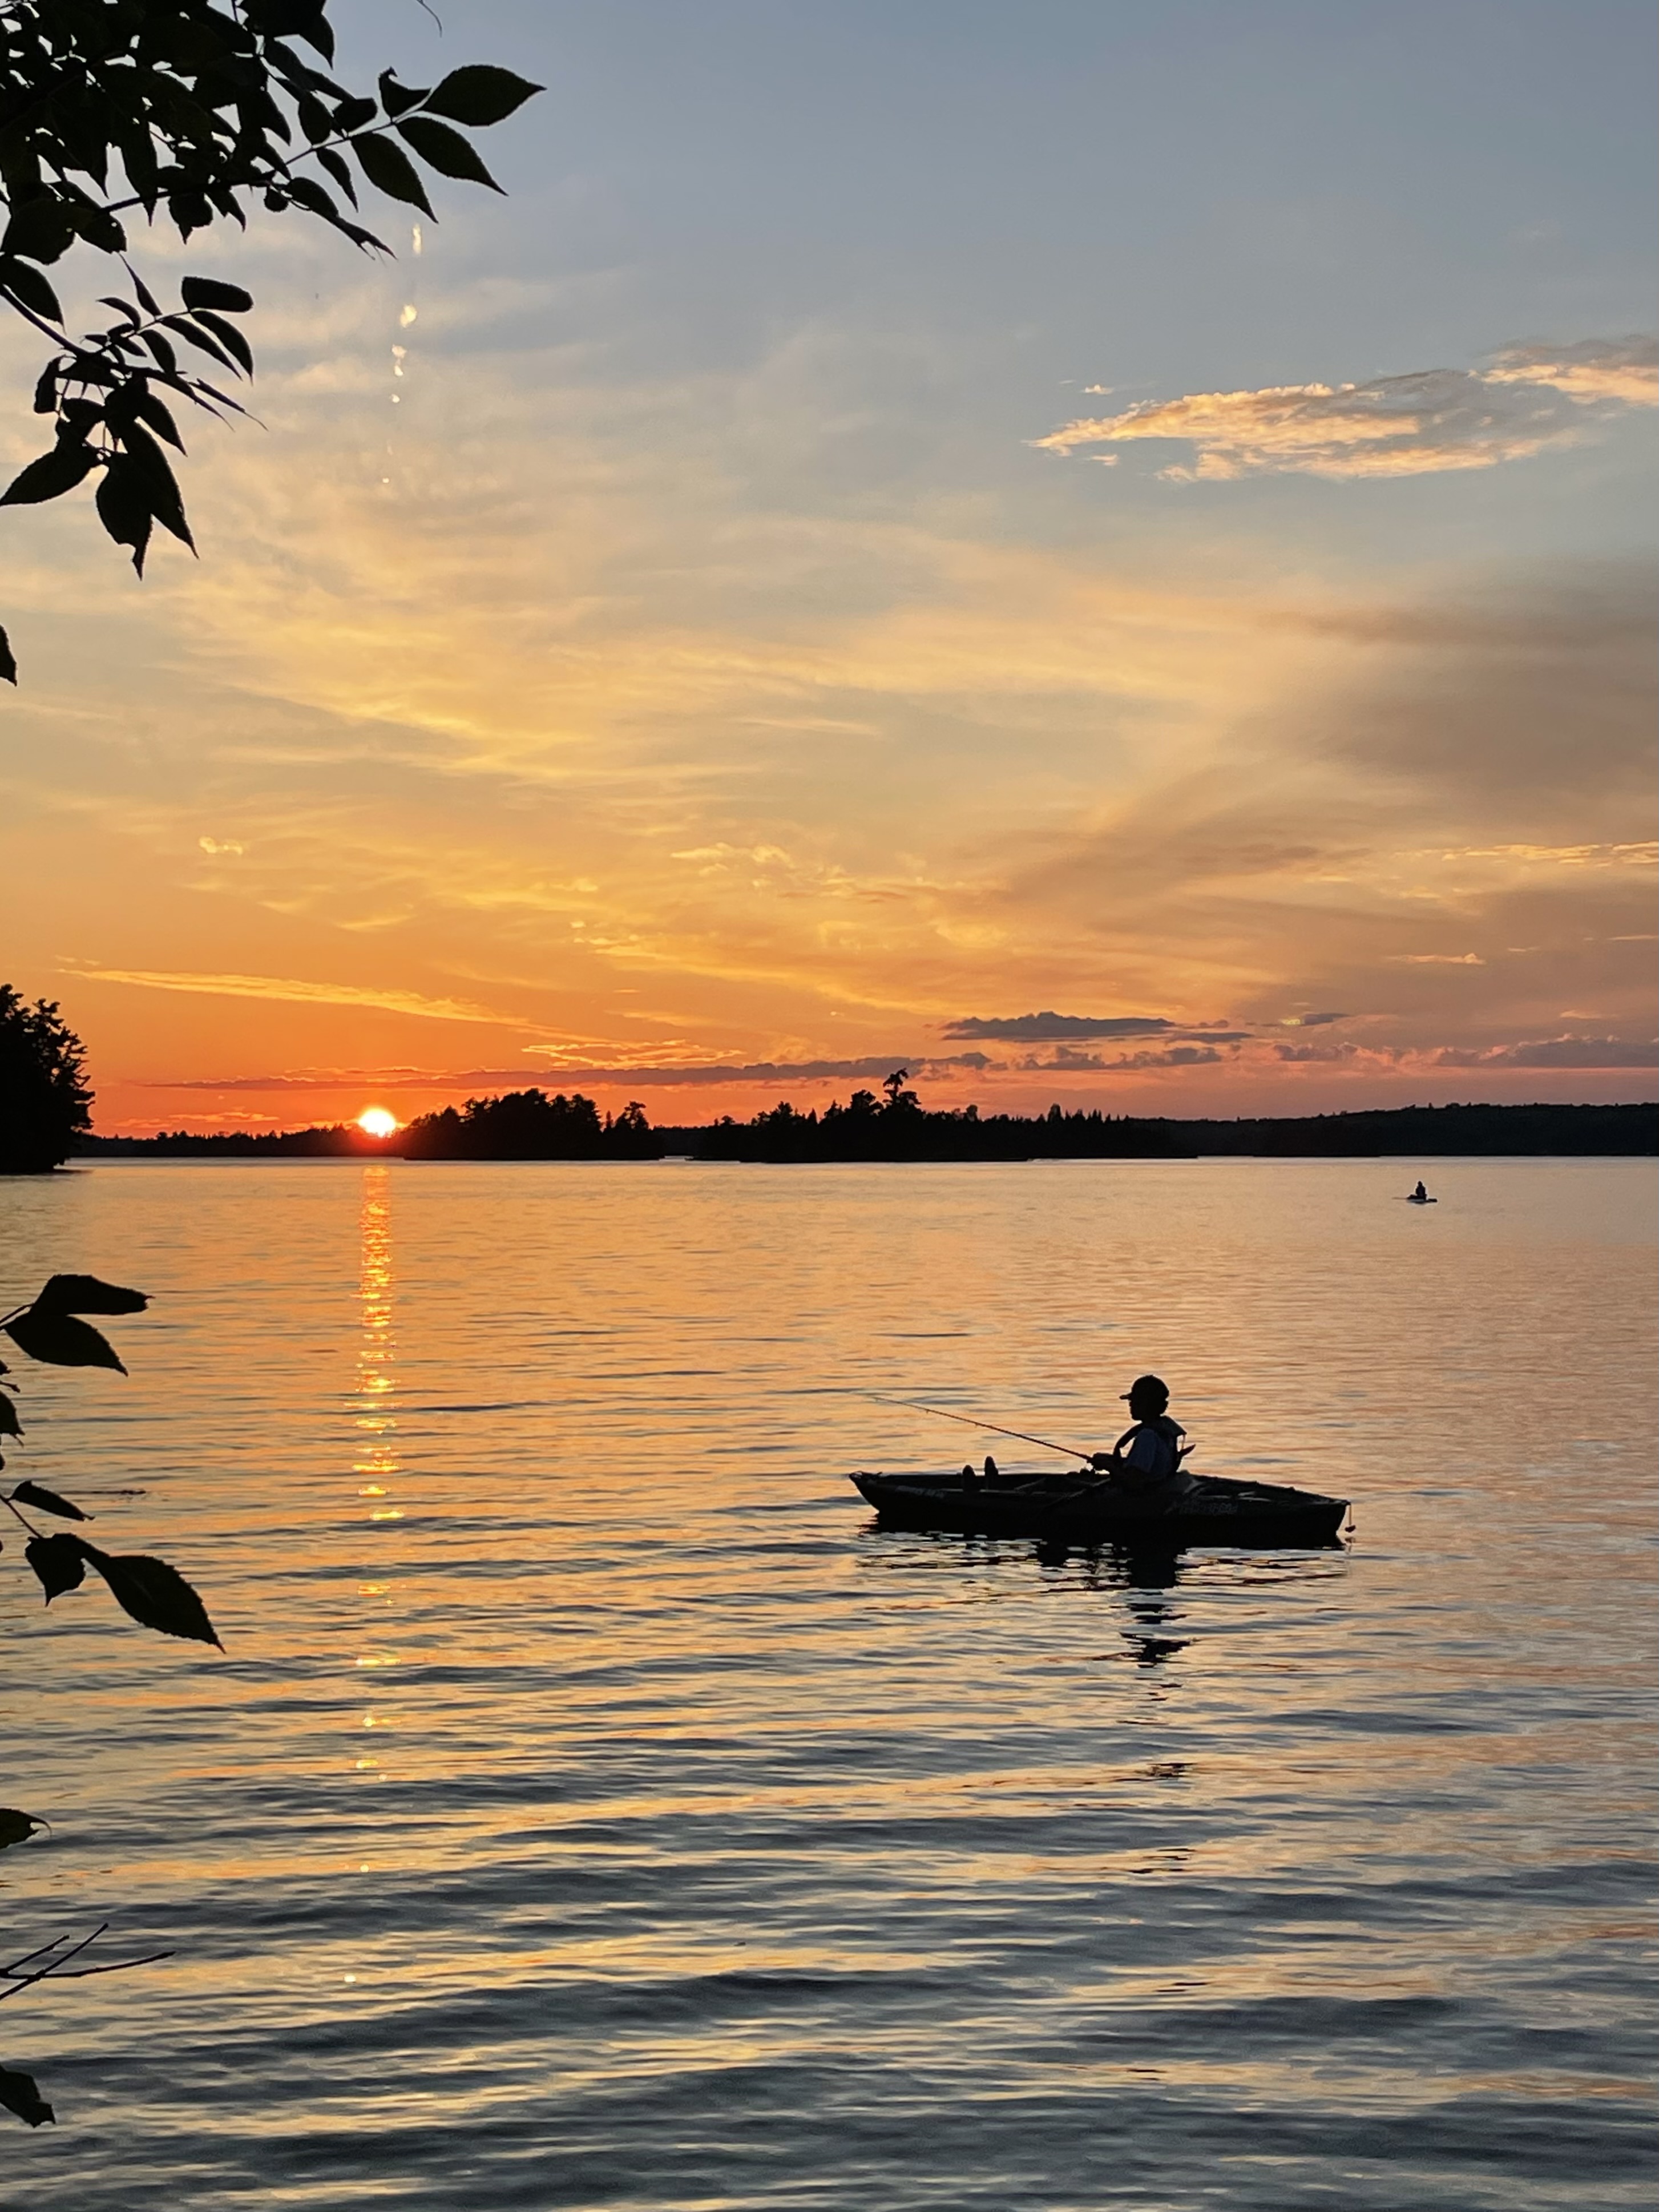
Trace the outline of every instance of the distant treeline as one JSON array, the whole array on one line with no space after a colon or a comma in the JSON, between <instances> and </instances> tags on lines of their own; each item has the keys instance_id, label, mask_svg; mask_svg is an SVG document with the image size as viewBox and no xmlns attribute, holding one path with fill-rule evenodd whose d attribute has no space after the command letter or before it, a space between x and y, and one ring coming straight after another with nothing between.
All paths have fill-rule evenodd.
<instances>
[{"instance_id":1,"label":"distant treeline","mask_svg":"<svg viewBox=\"0 0 1659 2212\"><path fill-rule=\"evenodd\" d=\"M653 1127L637 1101L611 1116L586 1097L526 1090L422 1115L389 1140L370 1139L354 1124L264 1134L162 1133L151 1139L86 1137L76 1147L82 1156L246 1158L400 1157L410 1159L647 1159L680 1155L710 1160L789 1162L1017 1160L1080 1158L1167 1159L1230 1155L1263 1157L1644 1156L1659 1152L1659 1105L1452 1104L1279 1118L1188 1120L1065 1111L1056 1103L1043 1116L981 1115L976 1107L934 1113L923 1109L900 1075L889 1079L884 1098L860 1090L846 1103L800 1112L786 1102L742 1123L727 1115L709 1125Z\"/></svg>"}]
</instances>

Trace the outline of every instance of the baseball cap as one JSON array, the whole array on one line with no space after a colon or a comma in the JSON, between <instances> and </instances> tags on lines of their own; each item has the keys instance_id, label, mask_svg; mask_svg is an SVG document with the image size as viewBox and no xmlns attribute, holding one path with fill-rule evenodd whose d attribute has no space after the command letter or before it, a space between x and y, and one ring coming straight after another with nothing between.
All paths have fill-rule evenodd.
<instances>
[{"instance_id":1,"label":"baseball cap","mask_svg":"<svg viewBox=\"0 0 1659 2212\"><path fill-rule=\"evenodd\" d=\"M1148 1374L1137 1377L1127 1392L1121 1395L1125 1402L1139 1397L1156 1396L1167 1404L1170 1394L1165 1383L1156 1375Z\"/></svg>"}]
</instances>

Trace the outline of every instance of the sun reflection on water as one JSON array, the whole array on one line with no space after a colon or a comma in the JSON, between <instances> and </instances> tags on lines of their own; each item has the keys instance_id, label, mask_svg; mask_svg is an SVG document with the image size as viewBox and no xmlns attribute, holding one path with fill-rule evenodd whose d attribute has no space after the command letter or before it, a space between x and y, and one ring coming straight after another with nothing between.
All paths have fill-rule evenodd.
<instances>
[{"instance_id":1,"label":"sun reflection on water","mask_svg":"<svg viewBox=\"0 0 1659 2212\"><path fill-rule=\"evenodd\" d=\"M390 1171L385 1162L365 1164L359 1216L360 1262L359 1281L360 1321L356 1382L350 1397L356 1441L351 1471L357 1479L356 1498L366 1503L370 1524L401 1522L404 1513L392 1500L392 1485L401 1471L395 1403L396 1344L393 1319L395 1279ZM383 1612L393 1603L386 1583L376 1582L360 1584L360 1594ZM384 1668L396 1663L393 1653L372 1650L356 1657L358 1668ZM356 1757L351 1762L354 1772L379 1779L385 1771L375 1758ZM386 1726L385 1717L378 1716L363 1724Z\"/></svg>"}]
</instances>

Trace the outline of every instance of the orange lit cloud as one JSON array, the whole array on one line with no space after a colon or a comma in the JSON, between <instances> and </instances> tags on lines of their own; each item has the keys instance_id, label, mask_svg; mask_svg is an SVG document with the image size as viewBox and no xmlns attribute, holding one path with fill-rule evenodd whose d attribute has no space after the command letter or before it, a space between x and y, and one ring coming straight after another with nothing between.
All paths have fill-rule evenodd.
<instances>
[{"instance_id":1,"label":"orange lit cloud","mask_svg":"<svg viewBox=\"0 0 1659 2212\"><path fill-rule=\"evenodd\" d=\"M1149 441L1184 442L1197 451L1194 463L1173 465L1162 472L1172 480L1225 480L1278 472L1305 473L1333 479L1389 477L1492 467L1579 438L1591 422L1619 410L1659 402L1659 350L1651 338L1639 337L1553 348L1540 345L1509 349L1486 371L1429 370L1337 386L1317 383L1203 393L1138 403L1114 416L1076 420L1032 442L1038 449L1062 454Z\"/></svg>"}]
</instances>

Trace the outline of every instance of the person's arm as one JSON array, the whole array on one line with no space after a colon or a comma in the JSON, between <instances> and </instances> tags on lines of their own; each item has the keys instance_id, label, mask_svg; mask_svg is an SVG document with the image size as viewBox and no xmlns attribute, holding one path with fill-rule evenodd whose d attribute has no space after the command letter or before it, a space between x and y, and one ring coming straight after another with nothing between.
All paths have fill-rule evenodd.
<instances>
[{"instance_id":1,"label":"person's arm","mask_svg":"<svg viewBox=\"0 0 1659 2212\"><path fill-rule=\"evenodd\" d=\"M1097 1453L1092 1455L1091 1465L1097 1472L1116 1474L1127 1468L1133 1468L1137 1473L1144 1471L1146 1461L1136 1457L1136 1449L1147 1443L1149 1432L1141 1425L1136 1425L1122 1435L1109 1452ZM1126 1444L1129 1446L1128 1453L1124 1452Z\"/></svg>"}]
</instances>

